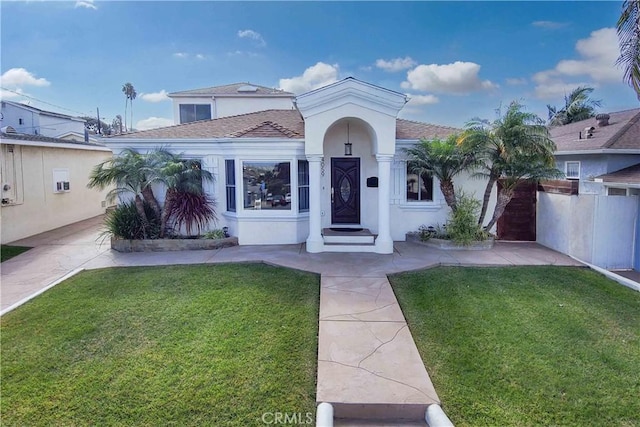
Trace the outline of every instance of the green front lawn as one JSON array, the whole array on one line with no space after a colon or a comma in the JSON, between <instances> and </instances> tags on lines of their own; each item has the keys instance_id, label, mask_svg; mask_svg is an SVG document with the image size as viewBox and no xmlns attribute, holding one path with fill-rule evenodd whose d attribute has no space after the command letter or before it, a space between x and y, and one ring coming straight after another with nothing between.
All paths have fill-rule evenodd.
<instances>
[{"instance_id":1,"label":"green front lawn","mask_svg":"<svg viewBox=\"0 0 640 427\"><path fill-rule=\"evenodd\" d=\"M238 264L158 267L116 268L83 272L1 318L1 401L2 425L114 425L239 426L264 425L261 418L265 412L314 413L319 293L319 276L263 265Z\"/></svg>"},{"instance_id":2,"label":"green front lawn","mask_svg":"<svg viewBox=\"0 0 640 427\"><path fill-rule=\"evenodd\" d=\"M3 262L31 249L31 247L0 245L0 262Z\"/></svg>"},{"instance_id":3,"label":"green front lawn","mask_svg":"<svg viewBox=\"0 0 640 427\"><path fill-rule=\"evenodd\" d=\"M640 426L640 294L586 269L554 267L510 267L506 268L443 268L397 275L390 278L417 345L446 412L456 426L559 425Z\"/></svg>"}]
</instances>

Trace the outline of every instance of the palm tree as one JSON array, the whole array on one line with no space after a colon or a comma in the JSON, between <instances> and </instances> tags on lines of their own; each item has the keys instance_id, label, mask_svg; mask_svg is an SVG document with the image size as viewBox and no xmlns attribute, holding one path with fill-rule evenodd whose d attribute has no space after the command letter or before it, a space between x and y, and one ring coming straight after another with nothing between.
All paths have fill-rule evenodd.
<instances>
[{"instance_id":1,"label":"palm tree","mask_svg":"<svg viewBox=\"0 0 640 427\"><path fill-rule=\"evenodd\" d=\"M178 216L178 226L185 224L189 234L193 222L199 227L211 219L215 219L215 213L212 207L212 203L207 197L202 188L203 181L213 181L214 177L210 172L202 169L199 161L194 159L183 159L180 155L174 154L163 148L159 148L150 154L150 162L154 167L150 182L162 183L166 188L164 204L160 217L160 238L165 236L169 219L173 216ZM179 207L184 208L179 211Z\"/></svg>"},{"instance_id":2,"label":"palm tree","mask_svg":"<svg viewBox=\"0 0 640 427\"><path fill-rule=\"evenodd\" d=\"M520 172L514 173L524 167L520 159L525 159L534 166L544 165L551 167L555 164L553 154L555 150L555 144L549 137L549 132L542 119L534 114L523 111L524 106L514 100L502 115L502 109L497 109L499 116L494 122L490 123L485 120L474 119L467 123L465 131L458 140L458 144L464 147L465 151L474 153L480 171L473 175L488 179L484 194L483 201L478 223L483 224L492 191L498 179L502 177L521 176ZM494 212L492 221L485 227L488 231L505 209L501 211ZM533 177L539 175L535 168L528 172ZM511 173L509 168L515 168Z\"/></svg>"},{"instance_id":3,"label":"palm tree","mask_svg":"<svg viewBox=\"0 0 640 427\"><path fill-rule=\"evenodd\" d=\"M440 182L440 188L449 207L455 212L457 208L455 190L453 182L453 178L458 174L472 165L474 161L474 157L468 152L463 150L457 143L458 135L451 135L446 140L437 139L430 141L422 140L414 146L405 150L409 157L409 170L420 175L427 174L431 176L435 176Z\"/></svg>"},{"instance_id":4,"label":"palm tree","mask_svg":"<svg viewBox=\"0 0 640 427\"><path fill-rule=\"evenodd\" d=\"M589 97L595 88L585 86L578 87L572 91L569 95L564 97L565 105L559 109L547 104L549 123L552 126L559 126L587 119L595 116L595 109L601 106L601 100L593 100Z\"/></svg>"},{"instance_id":5,"label":"palm tree","mask_svg":"<svg viewBox=\"0 0 640 427\"><path fill-rule=\"evenodd\" d=\"M127 130L127 104L130 103L131 105L131 121L130 125L133 126L132 107L132 101L136 98L137 94L136 90L131 83L128 82L123 85L122 90L126 97L125 102L125 113L124 117L125 127L125 133Z\"/></svg>"},{"instance_id":6,"label":"palm tree","mask_svg":"<svg viewBox=\"0 0 640 427\"><path fill-rule=\"evenodd\" d=\"M621 54L615 63L618 65L622 65L624 69L624 79L635 91L640 100L640 0L624 0L622 8L622 12L616 26L619 40Z\"/></svg>"},{"instance_id":7,"label":"palm tree","mask_svg":"<svg viewBox=\"0 0 640 427\"><path fill-rule=\"evenodd\" d=\"M546 179L554 179L561 178L565 175L555 167L551 165L541 157L535 154L521 154L508 161L500 159L498 167L501 171L500 181L501 185L498 191L496 204L492 218L484 228L489 231L503 214L506 207L513 197L515 191L519 184L524 181L538 181Z\"/></svg>"},{"instance_id":8,"label":"palm tree","mask_svg":"<svg viewBox=\"0 0 640 427\"><path fill-rule=\"evenodd\" d=\"M150 223L144 209L144 202L149 203L156 212L159 213L159 206L151 188L149 178L153 173L150 167L147 156L141 154L132 148L127 148L122 151L119 156L114 157L99 164L94 167L90 175L90 179L87 188L95 188L104 189L113 185L116 185L107 195L108 200L114 200L118 196L125 193L130 193L134 195L134 199L137 211L145 227Z\"/></svg>"}]
</instances>

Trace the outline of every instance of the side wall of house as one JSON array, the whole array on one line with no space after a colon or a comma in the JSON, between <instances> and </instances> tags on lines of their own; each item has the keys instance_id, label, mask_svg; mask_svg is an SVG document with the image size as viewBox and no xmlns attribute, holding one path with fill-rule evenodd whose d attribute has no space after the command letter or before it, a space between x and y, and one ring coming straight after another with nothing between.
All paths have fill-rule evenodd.
<instances>
[{"instance_id":1,"label":"side wall of house","mask_svg":"<svg viewBox=\"0 0 640 427\"><path fill-rule=\"evenodd\" d=\"M93 166L112 156L111 152L61 148L54 148L14 145L16 168L14 185L18 196L15 204L7 203L2 205L0 213L2 227L0 240L3 244L99 215L105 212L105 198L107 191L100 191L86 188L90 172ZM57 191L56 180L69 183L67 191L62 184L61 191ZM6 173L5 160L6 162L5 144L3 144L3 174ZM3 180L13 180L14 178L3 176Z\"/></svg>"},{"instance_id":2,"label":"side wall of house","mask_svg":"<svg viewBox=\"0 0 640 427\"><path fill-rule=\"evenodd\" d=\"M215 102L216 104L217 117L225 117L272 109L282 109L289 110L294 108L293 105L292 98L278 97L257 97L253 98L249 97L231 97L227 98L216 98Z\"/></svg>"}]
</instances>

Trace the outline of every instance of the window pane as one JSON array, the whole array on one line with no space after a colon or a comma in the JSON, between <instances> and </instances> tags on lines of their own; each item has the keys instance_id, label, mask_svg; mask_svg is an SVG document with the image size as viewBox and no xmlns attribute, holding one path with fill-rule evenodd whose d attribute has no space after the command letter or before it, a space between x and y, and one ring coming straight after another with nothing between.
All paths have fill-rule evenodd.
<instances>
[{"instance_id":1,"label":"window pane","mask_svg":"<svg viewBox=\"0 0 640 427\"><path fill-rule=\"evenodd\" d=\"M211 119L211 106L208 104L196 104L195 107L195 120L207 120Z\"/></svg>"},{"instance_id":2,"label":"window pane","mask_svg":"<svg viewBox=\"0 0 640 427\"><path fill-rule=\"evenodd\" d=\"M299 212L309 212L309 168L308 161L300 160L298 163L298 194Z\"/></svg>"},{"instance_id":3,"label":"window pane","mask_svg":"<svg viewBox=\"0 0 640 427\"><path fill-rule=\"evenodd\" d=\"M243 190L244 208L250 210L272 209L277 210L291 210L290 162L282 162L278 163L270 162L243 162Z\"/></svg>"},{"instance_id":4,"label":"window pane","mask_svg":"<svg viewBox=\"0 0 640 427\"><path fill-rule=\"evenodd\" d=\"M580 163L578 162L566 162L565 165L565 169L566 169L565 173L567 178L579 178L579 173Z\"/></svg>"},{"instance_id":5,"label":"window pane","mask_svg":"<svg viewBox=\"0 0 640 427\"><path fill-rule=\"evenodd\" d=\"M180 104L180 123L187 123L195 121L195 114L194 105L192 104Z\"/></svg>"},{"instance_id":6,"label":"window pane","mask_svg":"<svg viewBox=\"0 0 640 427\"><path fill-rule=\"evenodd\" d=\"M408 202L419 201L433 201L433 178L428 174L424 173L420 175L418 173L412 172L410 163L407 164L406 199Z\"/></svg>"},{"instance_id":7,"label":"window pane","mask_svg":"<svg viewBox=\"0 0 640 427\"><path fill-rule=\"evenodd\" d=\"M302 161L298 161L298 184L301 185L309 185L309 170L308 161L304 161L300 160Z\"/></svg>"},{"instance_id":8,"label":"window pane","mask_svg":"<svg viewBox=\"0 0 640 427\"><path fill-rule=\"evenodd\" d=\"M227 211L236 212L235 175L235 164L234 160L225 160L225 166L226 188L226 193Z\"/></svg>"}]
</instances>

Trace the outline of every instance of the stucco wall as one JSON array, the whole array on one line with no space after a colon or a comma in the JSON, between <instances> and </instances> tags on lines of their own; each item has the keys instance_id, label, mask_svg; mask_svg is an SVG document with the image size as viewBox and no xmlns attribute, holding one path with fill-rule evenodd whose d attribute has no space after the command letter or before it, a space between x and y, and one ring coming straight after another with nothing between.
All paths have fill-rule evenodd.
<instances>
[{"instance_id":1,"label":"stucco wall","mask_svg":"<svg viewBox=\"0 0 640 427\"><path fill-rule=\"evenodd\" d=\"M18 178L17 189L23 193L22 203L13 205L2 206L0 211L1 231L1 242L6 243L99 215L105 212L103 204L107 191L100 191L86 188L90 172L94 165L110 157L112 152L74 149L24 146L15 145L15 149L21 150L22 175ZM70 188L68 192L54 193L53 169L68 169Z\"/></svg>"},{"instance_id":2,"label":"stucco wall","mask_svg":"<svg viewBox=\"0 0 640 427\"><path fill-rule=\"evenodd\" d=\"M235 98L216 98L215 100L217 115L218 118L272 109L294 109L293 105L292 98L274 97L275 98L261 97L252 98L248 97Z\"/></svg>"},{"instance_id":3,"label":"stucco wall","mask_svg":"<svg viewBox=\"0 0 640 427\"><path fill-rule=\"evenodd\" d=\"M537 231L537 242L543 245L601 267L609 269L625 269L632 268L636 234L636 225L638 221L638 196L624 197L589 195L573 196L538 192Z\"/></svg>"},{"instance_id":4,"label":"stucco wall","mask_svg":"<svg viewBox=\"0 0 640 427\"><path fill-rule=\"evenodd\" d=\"M570 161L580 161L580 186L579 190L580 194L601 194L603 188L601 185L593 186L589 181L598 176L620 170L640 162L640 156L631 154L608 154L592 155L563 155L557 156L556 167L563 172L565 171L565 162Z\"/></svg>"}]
</instances>

